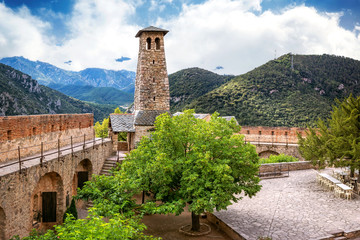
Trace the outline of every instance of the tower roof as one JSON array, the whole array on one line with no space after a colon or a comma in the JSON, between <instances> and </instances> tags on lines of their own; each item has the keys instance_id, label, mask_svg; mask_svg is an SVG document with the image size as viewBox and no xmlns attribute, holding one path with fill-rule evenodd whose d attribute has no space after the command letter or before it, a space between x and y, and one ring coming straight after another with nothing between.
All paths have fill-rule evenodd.
<instances>
[{"instance_id":1,"label":"tower roof","mask_svg":"<svg viewBox=\"0 0 360 240\"><path fill-rule=\"evenodd\" d=\"M143 29L138 32L135 37L140 37L140 35L144 32L163 32L164 34L164 36L170 31L163 29L152 26L150 26L148 27Z\"/></svg>"}]
</instances>

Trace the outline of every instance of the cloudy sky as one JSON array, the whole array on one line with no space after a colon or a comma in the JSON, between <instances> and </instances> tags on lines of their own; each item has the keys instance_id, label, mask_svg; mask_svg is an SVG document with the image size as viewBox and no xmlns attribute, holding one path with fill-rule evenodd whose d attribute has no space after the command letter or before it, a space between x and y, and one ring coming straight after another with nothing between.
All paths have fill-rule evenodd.
<instances>
[{"instance_id":1,"label":"cloudy sky","mask_svg":"<svg viewBox=\"0 0 360 240\"><path fill-rule=\"evenodd\" d=\"M135 36L138 30L151 25L170 30L165 39L168 72L171 73L189 67L200 67L222 74L241 74L284 54L291 52L298 54L335 54L360 60L360 0L35 0L0 0L0 57L24 56L29 59L44 61L65 69L78 71L90 67L97 67L118 70L123 69L136 71L138 42Z\"/></svg>"}]
</instances>

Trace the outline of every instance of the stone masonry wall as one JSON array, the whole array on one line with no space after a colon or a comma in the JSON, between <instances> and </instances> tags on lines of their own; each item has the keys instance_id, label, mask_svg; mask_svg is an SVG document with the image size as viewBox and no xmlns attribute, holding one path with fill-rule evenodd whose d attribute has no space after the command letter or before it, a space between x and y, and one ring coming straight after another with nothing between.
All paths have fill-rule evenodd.
<instances>
[{"instance_id":1,"label":"stone masonry wall","mask_svg":"<svg viewBox=\"0 0 360 240\"><path fill-rule=\"evenodd\" d=\"M134 104L135 110L169 110L170 108L169 82L167 72L164 45L164 32L143 32L140 36L139 47L139 51L135 87ZM160 42L160 49L156 49L155 39L158 38ZM151 38L151 48L147 49L147 38Z\"/></svg>"},{"instance_id":2,"label":"stone masonry wall","mask_svg":"<svg viewBox=\"0 0 360 240\"><path fill-rule=\"evenodd\" d=\"M140 141L142 136L150 136L150 130L154 128L154 126L135 126L135 133L133 141L131 146L131 150L132 148L133 150Z\"/></svg>"},{"instance_id":3,"label":"stone masonry wall","mask_svg":"<svg viewBox=\"0 0 360 240\"><path fill-rule=\"evenodd\" d=\"M247 126L242 126L242 128L240 132L240 134L244 134L245 136L246 141L251 142L263 142L286 143L296 143L298 142L297 137L297 132L298 132L303 136L305 136L305 128L301 128L279 127L267 127L259 126L255 127Z\"/></svg>"},{"instance_id":4,"label":"stone masonry wall","mask_svg":"<svg viewBox=\"0 0 360 240\"><path fill-rule=\"evenodd\" d=\"M289 168L289 171L302 170L311 169L315 169L315 167L308 161L299 161L301 162L296 162L280 163L262 164L259 169L259 173L263 173L270 172L278 171L279 167L281 166L282 171L287 171Z\"/></svg>"},{"instance_id":5,"label":"stone masonry wall","mask_svg":"<svg viewBox=\"0 0 360 240\"><path fill-rule=\"evenodd\" d=\"M43 167L36 165L28 168L21 173L17 171L0 177L0 209L3 209L5 213L5 239L9 239L12 235L19 235L23 237L29 234L30 230L38 225L33 225L34 209L37 202L41 203L41 193L48 191L57 191L57 223L61 223L63 214L66 208L66 196L68 195L71 202L71 196L75 175L79 165L84 160L90 162L91 172L94 174L99 174L106 158L112 154L112 143L110 139L106 139L103 144L99 143L93 147L92 145L82 150L76 151L73 156L70 154L63 155L59 161L56 156L53 160L48 161ZM50 223L53 225L56 223Z\"/></svg>"},{"instance_id":6,"label":"stone masonry wall","mask_svg":"<svg viewBox=\"0 0 360 240\"><path fill-rule=\"evenodd\" d=\"M58 114L56 115L40 115L18 116L14 116L0 117L0 162L6 162L9 160L18 158L18 145L21 149L21 157L32 155L41 152L41 142L43 142L43 151L58 148L58 139L60 139L60 146L70 145L71 141L70 137L73 136L73 143L81 142L84 141L84 133L86 141L94 137L93 122L93 114Z\"/></svg>"}]
</instances>

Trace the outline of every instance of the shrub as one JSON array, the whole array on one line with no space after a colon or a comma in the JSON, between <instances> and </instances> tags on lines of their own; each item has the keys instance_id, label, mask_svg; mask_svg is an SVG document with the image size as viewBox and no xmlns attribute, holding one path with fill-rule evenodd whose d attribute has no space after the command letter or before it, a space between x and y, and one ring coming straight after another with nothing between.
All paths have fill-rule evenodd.
<instances>
[{"instance_id":1,"label":"shrub","mask_svg":"<svg viewBox=\"0 0 360 240\"><path fill-rule=\"evenodd\" d=\"M298 158L291 156L283 154L279 154L281 155L270 155L270 157L268 158L261 158L260 160L260 164L271 163L291 162L295 162L298 161Z\"/></svg>"},{"instance_id":2,"label":"shrub","mask_svg":"<svg viewBox=\"0 0 360 240\"><path fill-rule=\"evenodd\" d=\"M76 207L75 203L75 199L73 198L71 202L69 209L68 207L64 214L63 219L64 223L65 221L65 220L67 216L67 214L71 214L75 219L78 219L78 216Z\"/></svg>"}]
</instances>

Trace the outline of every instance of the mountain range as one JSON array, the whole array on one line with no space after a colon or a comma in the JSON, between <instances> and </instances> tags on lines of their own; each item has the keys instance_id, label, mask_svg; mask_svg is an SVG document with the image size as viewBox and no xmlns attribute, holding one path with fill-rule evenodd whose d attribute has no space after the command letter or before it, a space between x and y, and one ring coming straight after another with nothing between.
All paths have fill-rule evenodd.
<instances>
[{"instance_id":1,"label":"mountain range","mask_svg":"<svg viewBox=\"0 0 360 240\"><path fill-rule=\"evenodd\" d=\"M124 70L116 71L97 68L88 68L81 71L68 71L47 63L39 61L32 61L22 57L9 57L0 59L0 62L31 76L32 78L37 80L41 84L47 86L51 84L72 85L86 86L87 85L97 87L111 87L130 93L134 93L135 72Z\"/></svg>"},{"instance_id":2,"label":"mountain range","mask_svg":"<svg viewBox=\"0 0 360 240\"><path fill-rule=\"evenodd\" d=\"M348 58L331 55L296 55L286 54L259 67L245 74L236 77L218 87L195 99L183 108L194 108L197 113L212 113L216 111L223 115L235 115L240 125L261 126L295 126L304 127L308 124L313 125L318 118L327 119L336 99L342 100L351 94L355 96L360 96L360 61Z\"/></svg>"},{"instance_id":3,"label":"mountain range","mask_svg":"<svg viewBox=\"0 0 360 240\"><path fill-rule=\"evenodd\" d=\"M71 113L94 113L95 122L104 119L102 118L108 117L109 113L113 111L116 105L103 105L87 103L70 97L48 87L41 85L35 80L28 75L23 73L8 66L0 63L0 116L19 115L42 114Z\"/></svg>"},{"instance_id":4,"label":"mountain range","mask_svg":"<svg viewBox=\"0 0 360 240\"><path fill-rule=\"evenodd\" d=\"M171 112L181 111L193 107L197 113L212 113L216 111L223 115L232 115L236 117L240 125L257 126L293 126L304 127L308 124L312 125L319 117L325 119L330 116L330 112L336 99L343 99L350 94L360 96L360 61L348 58L331 55L295 55L287 54L270 61L245 74L234 76L221 75L199 68L193 68L185 69L169 75L170 91L171 98L170 102ZM18 71L6 69L6 65L2 65L6 79L13 76L12 71L16 72L14 79L21 82L16 83L8 80L2 81L0 97L0 114L5 115L22 114L80 112L89 111L94 112L103 108L102 105L96 105L97 110L93 109L94 105L76 100L44 86L39 85L36 81ZM118 104L122 101L128 104L133 101L133 95L122 92L113 92L119 90L114 88L91 86L87 83L80 86L74 84L68 85L61 84L50 81L49 86L59 90L76 98L101 103L114 103ZM58 75L48 69L47 76L52 76L56 79L60 79L65 70L56 70L62 74ZM96 117L108 115L114 109L107 106L105 112L97 113ZM27 90L19 90L20 97L15 91L9 91L19 84ZM82 103L85 107L76 110L72 109L70 105L80 106ZM45 100L45 106L37 106L38 102ZM46 96L39 98L39 88ZM28 106L34 97L36 102ZM58 99L62 99L60 108ZM39 66L37 72L44 68ZM31 70L31 66L26 67ZM123 89L127 89L124 84Z\"/></svg>"}]
</instances>

